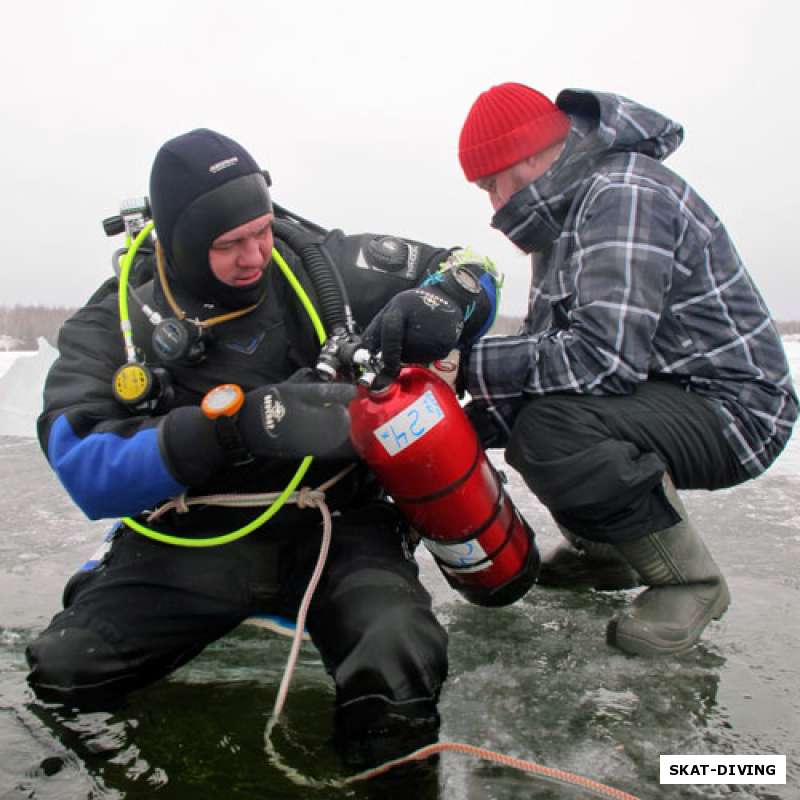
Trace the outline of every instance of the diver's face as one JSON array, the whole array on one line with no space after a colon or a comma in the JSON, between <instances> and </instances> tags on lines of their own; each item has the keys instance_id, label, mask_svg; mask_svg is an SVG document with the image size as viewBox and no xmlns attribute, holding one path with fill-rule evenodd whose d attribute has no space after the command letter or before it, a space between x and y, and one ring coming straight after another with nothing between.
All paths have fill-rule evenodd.
<instances>
[{"instance_id":1,"label":"diver's face","mask_svg":"<svg viewBox=\"0 0 800 800\"><path fill-rule=\"evenodd\" d=\"M272 228L273 214L265 214L222 234L213 241L209 251L209 263L213 274L221 282L231 287L242 288L250 286L259 280L263 271L270 260L274 242Z\"/></svg>"}]
</instances>

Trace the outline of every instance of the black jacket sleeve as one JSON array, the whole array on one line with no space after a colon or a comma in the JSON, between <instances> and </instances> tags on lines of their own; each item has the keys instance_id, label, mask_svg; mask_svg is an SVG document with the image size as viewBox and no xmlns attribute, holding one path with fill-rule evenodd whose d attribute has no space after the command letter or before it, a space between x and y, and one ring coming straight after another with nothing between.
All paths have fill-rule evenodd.
<instances>
[{"instance_id":1,"label":"black jacket sleeve","mask_svg":"<svg viewBox=\"0 0 800 800\"><path fill-rule=\"evenodd\" d=\"M59 335L59 355L50 370L44 386L44 407L38 421L39 442L53 469L78 506L92 519L135 514L185 490L190 483L202 480L218 467L217 460L222 458L212 425L194 408L178 408L161 417L140 416L133 414L113 397L112 382L115 371L125 360L116 307L116 293L109 293L97 303L87 304L65 323ZM182 457L181 464L192 463L193 474L176 469L170 458L178 439L183 439L197 456L197 460Z\"/></svg>"}]
</instances>

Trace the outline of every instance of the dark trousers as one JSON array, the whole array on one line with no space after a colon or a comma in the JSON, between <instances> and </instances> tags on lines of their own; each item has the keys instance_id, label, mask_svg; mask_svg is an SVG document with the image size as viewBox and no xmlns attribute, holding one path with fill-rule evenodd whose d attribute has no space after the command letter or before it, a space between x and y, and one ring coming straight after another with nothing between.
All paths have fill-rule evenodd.
<instances>
[{"instance_id":1,"label":"dark trousers","mask_svg":"<svg viewBox=\"0 0 800 800\"><path fill-rule=\"evenodd\" d=\"M519 471L529 488L549 510L560 525L589 540L611 543L635 539L676 524L680 518L665 497L660 481L666 471L678 489L713 489L735 485L750 477L736 458L723 433L722 422L710 400L686 391L676 383L661 380L642 383L633 394L624 396L553 395L530 400L520 412L513 427L506 454L507 462Z\"/></svg>"},{"instance_id":2,"label":"dark trousers","mask_svg":"<svg viewBox=\"0 0 800 800\"><path fill-rule=\"evenodd\" d=\"M28 648L29 681L39 696L85 706L101 704L149 684L182 665L255 612L294 616L314 565L320 545L319 524L287 531L270 525L234 543L212 548L181 548L157 543L123 527L105 560L95 569L77 573L65 587L64 609ZM390 505L379 503L335 518L331 548L325 571L310 608L306 626L336 684L337 710L352 708L347 728L369 728L378 716L394 709L407 716L435 716L439 691L447 673L447 635L432 613L430 597L419 581L416 563L405 554L399 517Z\"/></svg>"}]
</instances>

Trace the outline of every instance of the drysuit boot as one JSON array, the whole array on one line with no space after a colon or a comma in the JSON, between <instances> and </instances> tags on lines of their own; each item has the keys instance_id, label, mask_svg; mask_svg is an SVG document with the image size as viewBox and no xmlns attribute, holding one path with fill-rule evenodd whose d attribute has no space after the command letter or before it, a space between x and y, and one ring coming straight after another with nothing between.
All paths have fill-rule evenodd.
<instances>
[{"instance_id":1,"label":"drysuit boot","mask_svg":"<svg viewBox=\"0 0 800 800\"><path fill-rule=\"evenodd\" d=\"M722 616L731 601L726 581L688 516L671 480L665 476L663 486L667 499L682 519L678 524L636 540L617 544L616 549L638 573L649 588L636 597L631 606L610 622L607 629L607 642L630 654L645 655L679 654L691 648L711 621Z\"/></svg>"},{"instance_id":2,"label":"drysuit boot","mask_svg":"<svg viewBox=\"0 0 800 800\"><path fill-rule=\"evenodd\" d=\"M381 697L368 697L337 707L334 742L343 762L350 768L366 769L407 755L420 748L437 742L440 720L435 704L432 700L421 700L394 704Z\"/></svg>"},{"instance_id":3,"label":"drysuit boot","mask_svg":"<svg viewBox=\"0 0 800 800\"><path fill-rule=\"evenodd\" d=\"M627 589L639 586L642 582L636 572L616 549L611 545L587 540L558 525L559 529L566 541L560 543L547 554L542 556L538 581L538 585L563 588L591 588L599 590L614 590Z\"/></svg>"}]
</instances>

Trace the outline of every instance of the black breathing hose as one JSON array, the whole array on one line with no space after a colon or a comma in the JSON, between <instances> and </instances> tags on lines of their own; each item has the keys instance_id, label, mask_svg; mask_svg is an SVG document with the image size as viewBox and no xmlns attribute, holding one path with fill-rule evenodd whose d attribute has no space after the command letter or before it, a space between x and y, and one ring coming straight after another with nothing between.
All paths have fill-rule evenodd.
<instances>
[{"instance_id":1,"label":"black breathing hose","mask_svg":"<svg viewBox=\"0 0 800 800\"><path fill-rule=\"evenodd\" d=\"M319 302L321 314L326 330L333 332L338 328L353 333L354 323L345 285L335 263L318 236L309 233L293 223L277 219L274 224L275 234L300 256L313 286Z\"/></svg>"}]
</instances>

